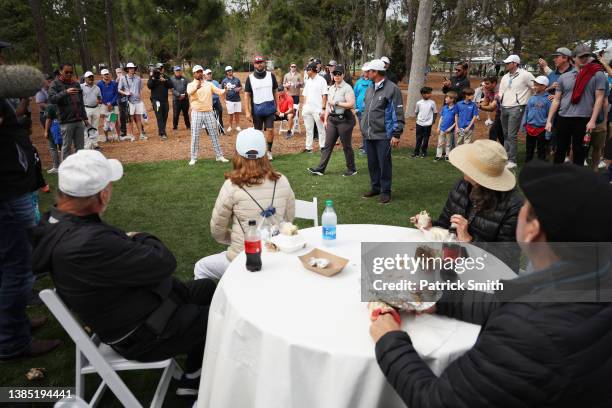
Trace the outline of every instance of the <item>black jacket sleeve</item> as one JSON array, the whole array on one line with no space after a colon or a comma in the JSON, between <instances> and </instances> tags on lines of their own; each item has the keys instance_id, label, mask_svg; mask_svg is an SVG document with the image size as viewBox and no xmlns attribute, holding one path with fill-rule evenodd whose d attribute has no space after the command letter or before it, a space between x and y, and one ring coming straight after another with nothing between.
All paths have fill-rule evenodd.
<instances>
[{"instance_id":1,"label":"black jacket sleeve","mask_svg":"<svg viewBox=\"0 0 612 408\"><path fill-rule=\"evenodd\" d=\"M376 343L376 357L382 372L407 406L424 408L443 407L473 408L482 407L526 407L546 405L553 406L561 391L568 384L558 367L563 358L558 349L544 331L521 313L496 313L496 317L490 320L472 349L452 363L437 377L416 352L407 333L395 330L386 334Z\"/></svg>"},{"instance_id":2,"label":"black jacket sleeve","mask_svg":"<svg viewBox=\"0 0 612 408\"><path fill-rule=\"evenodd\" d=\"M436 313L442 315L470 323L482 325L486 322L493 311L500 307L500 303L493 294L476 291L448 291L444 293L442 297L436 304Z\"/></svg>"},{"instance_id":3,"label":"black jacket sleeve","mask_svg":"<svg viewBox=\"0 0 612 408\"><path fill-rule=\"evenodd\" d=\"M462 178L455 183L455 184L450 192L444 207L442 211L437 220L432 220L432 226L437 227L445 228L446 229L450 228L450 217L455 213L453 209L454 205L452 196L455 194L459 194L458 190L460 189L462 182Z\"/></svg>"},{"instance_id":4,"label":"black jacket sleeve","mask_svg":"<svg viewBox=\"0 0 612 408\"><path fill-rule=\"evenodd\" d=\"M68 95L66 91L62 85L57 81L53 81L49 88L49 99L50 103L57 105L64 105L67 103Z\"/></svg>"}]
</instances>

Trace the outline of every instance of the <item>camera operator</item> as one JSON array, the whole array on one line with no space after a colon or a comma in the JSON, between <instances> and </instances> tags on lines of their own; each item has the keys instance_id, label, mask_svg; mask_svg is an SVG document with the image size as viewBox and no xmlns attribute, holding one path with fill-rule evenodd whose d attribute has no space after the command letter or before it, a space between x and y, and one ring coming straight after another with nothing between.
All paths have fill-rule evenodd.
<instances>
[{"instance_id":1,"label":"camera operator","mask_svg":"<svg viewBox=\"0 0 612 408\"><path fill-rule=\"evenodd\" d=\"M172 84L164 73L164 65L159 62L151 72L147 85L151 92L151 102L156 116L158 131L158 133L162 140L167 140L166 129L166 125L169 111L168 96L168 89L172 88Z\"/></svg>"}]
</instances>

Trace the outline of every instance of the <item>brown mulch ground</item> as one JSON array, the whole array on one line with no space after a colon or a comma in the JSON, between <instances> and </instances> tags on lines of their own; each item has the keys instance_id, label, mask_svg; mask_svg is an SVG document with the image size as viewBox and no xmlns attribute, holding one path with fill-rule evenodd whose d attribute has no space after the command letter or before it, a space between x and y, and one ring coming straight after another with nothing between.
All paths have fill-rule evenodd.
<instances>
[{"instance_id":1,"label":"brown mulch ground","mask_svg":"<svg viewBox=\"0 0 612 408\"><path fill-rule=\"evenodd\" d=\"M148 162L164 160L189 160L190 144L190 132L186 129L181 117L179 124L179 130L172 131L172 107L170 110L167 127L168 140L162 141L157 135L157 129L155 117L149 99L149 91L145 84L143 95L149 118L145 126L145 131L149 139L145 141L100 143L102 151L107 157L116 158L124 162ZM299 153L304 148L305 138L305 131L302 123L301 132L289 140L284 139L284 134L278 135L278 122L276 128L277 137L275 138L273 154ZM33 102L32 106L34 123L33 128L33 141L41 155L44 168L50 168L50 156L46 140L43 135L43 131L38 123L38 108ZM404 132L402 136L400 146L404 147L413 146L415 139L415 118L407 118ZM220 141L223 152L229 159L234 149L236 133L234 130L231 135L221 136ZM200 157L210 158L214 157L212 146L204 131L200 143ZM482 113L480 122L476 124L475 138L487 137L488 128L483 124L487 113ZM441 90L442 74L436 73L431 73L428 78L428 85L435 90ZM356 149L360 144L361 137L358 124L353 131L353 145ZM442 103L443 96L434 94L433 98L440 110ZM240 125L243 129L252 126L242 116ZM435 146L436 138L433 134L430 140L430 146ZM238 73L240 80L246 79L246 73ZM478 86L478 79L472 79L472 87ZM227 126L229 121L227 116L224 112L224 122ZM400 86L406 95L406 83Z\"/></svg>"}]
</instances>

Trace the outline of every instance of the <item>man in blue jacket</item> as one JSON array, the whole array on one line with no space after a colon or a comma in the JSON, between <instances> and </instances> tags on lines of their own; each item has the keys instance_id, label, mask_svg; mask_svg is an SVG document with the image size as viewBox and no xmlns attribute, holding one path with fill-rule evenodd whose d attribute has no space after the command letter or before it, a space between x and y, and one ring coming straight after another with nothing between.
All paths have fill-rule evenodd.
<instances>
[{"instance_id":1,"label":"man in blue jacket","mask_svg":"<svg viewBox=\"0 0 612 408\"><path fill-rule=\"evenodd\" d=\"M368 68L368 77L373 81L374 85L367 88L364 103L364 110L361 116L360 125L362 135L366 141L366 147L371 184L371 189L362 196L368 198L380 195L380 204L388 204L391 200L392 163L391 158L391 147L397 147L404 127L404 118L403 99L399 87L385 78L385 63L381 60L375 59L370 62Z\"/></svg>"},{"instance_id":2,"label":"man in blue jacket","mask_svg":"<svg viewBox=\"0 0 612 408\"><path fill-rule=\"evenodd\" d=\"M369 79L368 74L369 63L367 61L362 68L362 76L355 84L354 89L356 104L355 103L356 112L359 122L361 121L362 114L364 110L364 102L366 91L372 84L372 81ZM360 149L360 154L366 154L365 142L365 138L362 134L362 143Z\"/></svg>"},{"instance_id":3,"label":"man in blue jacket","mask_svg":"<svg viewBox=\"0 0 612 408\"><path fill-rule=\"evenodd\" d=\"M101 72L103 79L98 82L97 84L101 91L102 99L101 116L104 116L104 132L107 143L110 140L118 140L118 134L120 133L119 122L119 112L118 101L119 95L117 82L113 80L109 70L104 68ZM113 129L114 126L114 131L109 140L109 134Z\"/></svg>"}]
</instances>

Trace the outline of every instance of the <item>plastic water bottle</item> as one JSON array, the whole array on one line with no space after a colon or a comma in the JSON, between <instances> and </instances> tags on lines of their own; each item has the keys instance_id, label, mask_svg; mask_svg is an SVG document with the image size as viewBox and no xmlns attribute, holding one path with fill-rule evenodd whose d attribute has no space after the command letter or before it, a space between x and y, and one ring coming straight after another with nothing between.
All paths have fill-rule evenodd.
<instances>
[{"instance_id":1,"label":"plastic water bottle","mask_svg":"<svg viewBox=\"0 0 612 408\"><path fill-rule=\"evenodd\" d=\"M336 241L336 234L337 216L334 210L332 200L326 200L326 207L322 215L322 232L323 244L327 246L333 246Z\"/></svg>"}]
</instances>

